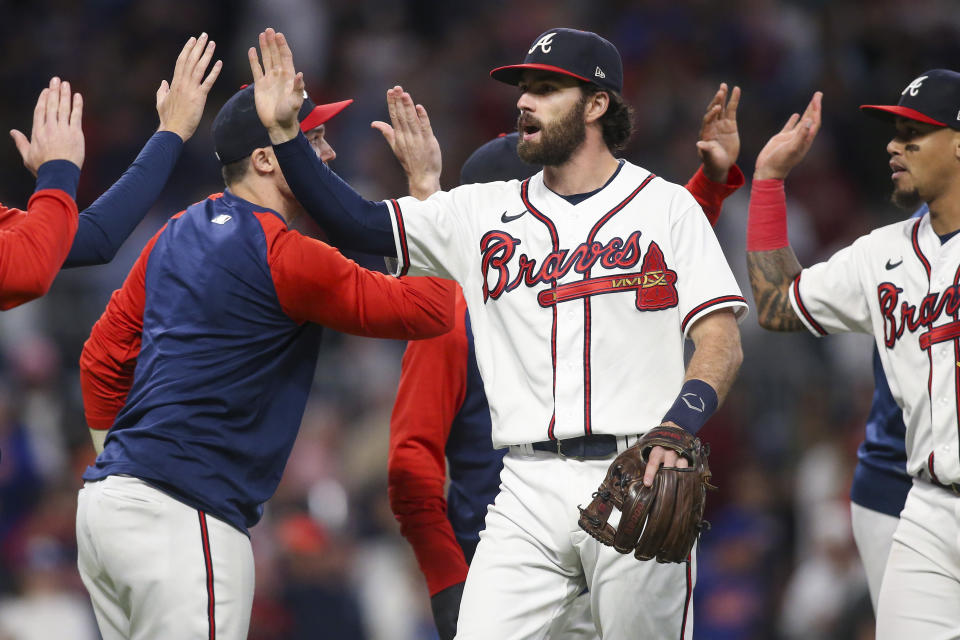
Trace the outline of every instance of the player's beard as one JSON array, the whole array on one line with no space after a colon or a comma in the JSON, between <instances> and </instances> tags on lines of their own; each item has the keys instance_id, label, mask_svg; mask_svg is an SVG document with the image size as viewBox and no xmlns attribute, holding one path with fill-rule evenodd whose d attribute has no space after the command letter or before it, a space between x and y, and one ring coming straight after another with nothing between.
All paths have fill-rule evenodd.
<instances>
[{"instance_id":1,"label":"player's beard","mask_svg":"<svg viewBox=\"0 0 960 640\"><path fill-rule=\"evenodd\" d=\"M586 96L581 96L580 100L574 105L554 123L546 126L528 112L522 112L518 120L518 129L520 136L517 147L519 158L529 164L547 166L557 166L565 164L570 158L575 150L582 144L586 136L586 128L583 115L587 99ZM533 124L540 127L540 142L523 141L523 127Z\"/></svg>"},{"instance_id":2,"label":"player's beard","mask_svg":"<svg viewBox=\"0 0 960 640\"><path fill-rule=\"evenodd\" d=\"M917 188L906 190L898 189L895 186L891 196L891 201L897 206L903 209L911 211L916 210L924 201Z\"/></svg>"}]
</instances>

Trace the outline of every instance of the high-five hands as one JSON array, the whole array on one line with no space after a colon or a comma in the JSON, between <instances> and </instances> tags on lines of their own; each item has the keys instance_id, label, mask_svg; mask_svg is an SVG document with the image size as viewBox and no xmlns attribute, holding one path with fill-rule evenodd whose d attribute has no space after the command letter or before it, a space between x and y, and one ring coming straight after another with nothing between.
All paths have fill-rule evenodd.
<instances>
[{"instance_id":1,"label":"high-five hands","mask_svg":"<svg viewBox=\"0 0 960 640\"><path fill-rule=\"evenodd\" d=\"M174 132L185 142L192 136L200 122L207 97L222 68L222 60L217 60L204 79L205 73L215 50L215 41L208 41L207 33L203 33L198 37L191 37L184 46L177 59L171 82L162 81L156 95L156 107L161 122L158 130Z\"/></svg>"},{"instance_id":2,"label":"high-five hands","mask_svg":"<svg viewBox=\"0 0 960 640\"><path fill-rule=\"evenodd\" d=\"M32 129L30 138L15 128L10 133L27 169L35 176L40 165L51 160L63 159L71 162L78 167L82 167L85 151L84 137L81 126L83 99L80 93L71 93L70 84L54 76L50 81L49 86L42 91L35 106Z\"/></svg>"},{"instance_id":3,"label":"high-five hands","mask_svg":"<svg viewBox=\"0 0 960 640\"><path fill-rule=\"evenodd\" d=\"M292 53L284 35L268 27L259 37L260 56L262 60L262 68L255 47L248 49L248 58L253 76L255 101L258 115L268 131L272 144L278 144L293 139L299 132L298 113L304 99L304 82L302 73L295 71Z\"/></svg>"},{"instance_id":4,"label":"high-five hands","mask_svg":"<svg viewBox=\"0 0 960 640\"><path fill-rule=\"evenodd\" d=\"M784 179L792 168L799 164L808 152L821 125L822 92L817 91L813 96L802 117L796 113L792 114L780 132L773 136L762 149L757 158L755 166L754 179Z\"/></svg>"}]
</instances>

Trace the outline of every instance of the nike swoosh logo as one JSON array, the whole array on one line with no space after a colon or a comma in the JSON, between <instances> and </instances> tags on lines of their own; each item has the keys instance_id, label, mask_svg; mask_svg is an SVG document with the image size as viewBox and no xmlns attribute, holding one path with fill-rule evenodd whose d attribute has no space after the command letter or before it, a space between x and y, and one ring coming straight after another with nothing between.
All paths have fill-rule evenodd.
<instances>
[{"instance_id":1,"label":"nike swoosh logo","mask_svg":"<svg viewBox=\"0 0 960 640\"><path fill-rule=\"evenodd\" d=\"M902 257L898 262L894 263L890 260L888 260L885 266L886 270L891 270L901 265L903 261Z\"/></svg>"},{"instance_id":2,"label":"nike swoosh logo","mask_svg":"<svg viewBox=\"0 0 960 640\"><path fill-rule=\"evenodd\" d=\"M519 213L512 215L508 215L505 210L501 216L501 222L506 223L510 222L519 218L523 216L527 211L522 211Z\"/></svg>"}]
</instances>

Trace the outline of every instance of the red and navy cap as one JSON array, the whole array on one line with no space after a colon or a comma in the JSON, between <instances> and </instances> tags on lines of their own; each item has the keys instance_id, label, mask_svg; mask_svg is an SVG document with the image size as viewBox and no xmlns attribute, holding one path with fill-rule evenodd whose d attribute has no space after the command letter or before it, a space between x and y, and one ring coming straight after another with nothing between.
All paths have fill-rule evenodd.
<instances>
[{"instance_id":1,"label":"red and navy cap","mask_svg":"<svg viewBox=\"0 0 960 640\"><path fill-rule=\"evenodd\" d=\"M216 155L223 166L247 157L254 149L271 146L268 132L262 124L256 111L253 85L245 85L224 104L215 118L212 127ZM329 120L354 101L351 99L327 104L317 105L306 95L298 114L301 130L305 133Z\"/></svg>"},{"instance_id":2,"label":"red and navy cap","mask_svg":"<svg viewBox=\"0 0 960 640\"><path fill-rule=\"evenodd\" d=\"M934 69L925 72L912 81L903 91L897 105L863 105L859 108L868 114L888 120L892 120L897 116L929 124L960 130L960 73L945 69Z\"/></svg>"},{"instance_id":3,"label":"red and navy cap","mask_svg":"<svg viewBox=\"0 0 960 640\"><path fill-rule=\"evenodd\" d=\"M603 89L622 93L623 73L621 56L613 44L593 32L564 28L555 28L545 32L536 39L521 64L498 67L489 73L494 79L513 85L518 85L523 70L532 69L557 73L573 77L585 82L594 84Z\"/></svg>"}]
</instances>

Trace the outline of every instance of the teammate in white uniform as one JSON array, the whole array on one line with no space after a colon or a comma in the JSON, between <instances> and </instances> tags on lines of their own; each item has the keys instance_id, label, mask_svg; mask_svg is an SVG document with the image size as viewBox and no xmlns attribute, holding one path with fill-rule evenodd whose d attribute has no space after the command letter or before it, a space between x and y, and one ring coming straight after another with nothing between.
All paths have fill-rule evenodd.
<instances>
[{"instance_id":1,"label":"teammate in white uniform","mask_svg":"<svg viewBox=\"0 0 960 640\"><path fill-rule=\"evenodd\" d=\"M896 132L887 146L894 187L893 200L909 210L925 202L930 212L918 219L913 218L875 230L834 255L829 261L802 270L787 242L782 180L807 152L820 123L820 95L816 94L801 122L795 114L781 132L772 138L758 157L748 225L748 264L761 324L773 330L809 330L816 335L852 331L874 334L892 395L903 409L906 427L907 471L915 478L894 537L879 597L877 639L948 639L960 635L960 452L958 448L960 389L960 240L954 237L960 229L960 73L936 68L917 77L905 88L897 105L864 105L863 109L895 121Z\"/></svg>"},{"instance_id":2,"label":"teammate in white uniform","mask_svg":"<svg viewBox=\"0 0 960 640\"><path fill-rule=\"evenodd\" d=\"M315 204L329 216L323 223L344 244L370 252L397 253L401 272L453 278L463 287L473 327L477 357L491 411L495 447L510 447L504 461L501 491L490 511L464 590L456 638L544 638L551 623L588 587L594 619L602 638L692 638L691 594L695 577L694 562L671 565L637 561L597 542L579 528L577 504L587 504L614 456L652 426L668 422L696 430L727 393L742 357L735 314L745 313L745 303L703 212L686 190L613 155L629 137L629 110L620 98L622 75L620 56L614 46L594 33L554 28L538 37L522 65L494 70L493 77L520 86L520 157L547 167L529 180L463 186L422 201L407 197L384 204L366 202L328 170L305 155L304 139L291 129L289 117L299 87L287 45L270 31L260 37L266 76L251 52L258 106L290 186L301 202ZM426 114L398 86L387 93L397 146L422 130ZM650 481L660 463L685 465L671 452L658 448L651 454ZM697 348L685 372L682 346L688 336ZM677 398L689 393L696 410Z\"/></svg>"}]
</instances>

